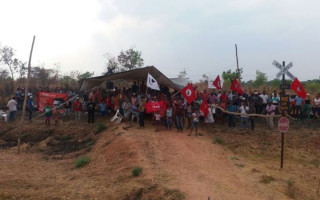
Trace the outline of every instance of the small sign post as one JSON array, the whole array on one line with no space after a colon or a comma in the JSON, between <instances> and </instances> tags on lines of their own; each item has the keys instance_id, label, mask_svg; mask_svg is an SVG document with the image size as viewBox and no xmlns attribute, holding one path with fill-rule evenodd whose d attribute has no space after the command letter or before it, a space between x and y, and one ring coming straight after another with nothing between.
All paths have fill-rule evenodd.
<instances>
[{"instance_id":1,"label":"small sign post","mask_svg":"<svg viewBox=\"0 0 320 200\"><path fill-rule=\"evenodd\" d=\"M284 60L282 64L282 65L278 62L275 59L272 64L277 67L281 71L277 73L276 77L279 78L282 76L282 84L280 84L280 88L282 91L282 93L280 97L280 110L283 116L279 119L278 124L279 131L281 132L281 162L280 166L282 170L283 169L283 165L284 145L284 133L288 131L289 125L289 121L286 117L289 110L289 95L286 95L285 89L290 89L290 85L286 84L285 76L286 74L289 78L293 79L296 77L290 73L289 70L293 65L292 62L287 65L286 66Z\"/></svg>"}]
</instances>

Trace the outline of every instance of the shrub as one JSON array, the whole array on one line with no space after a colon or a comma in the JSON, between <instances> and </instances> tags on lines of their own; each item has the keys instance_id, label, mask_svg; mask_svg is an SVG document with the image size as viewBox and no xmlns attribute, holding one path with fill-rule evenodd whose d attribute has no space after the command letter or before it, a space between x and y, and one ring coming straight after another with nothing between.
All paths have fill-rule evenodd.
<instances>
[{"instance_id":1,"label":"shrub","mask_svg":"<svg viewBox=\"0 0 320 200\"><path fill-rule=\"evenodd\" d=\"M272 176L263 175L260 180L261 183L269 184L271 182L275 180Z\"/></svg>"},{"instance_id":2,"label":"shrub","mask_svg":"<svg viewBox=\"0 0 320 200\"><path fill-rule=\"evenodd\" d=\"M60 139L64 141L72 139L73 138L69 135L63 135L63 137L62 135Z\"/></svg>"},{"instance_id":3,"label":"shrub","mask_svg":"<svg viewBox=\"0 0 320 200\"><path fill-rule=\"evenodd\" d=\"M96 134L97 134L101 132L107 128L105 124L103 123L99 123L98 125L97 123L97 127L95 133Z\"/></svg>"},{"instance_id":4,"label":"shrub","mask_svg":"<svg viewBox=\"0 0 320 200\"><path fill-rule=\"evenodd\" d=\"M165 189L165 194L164 192L165 197L169 198L167 199L181 200L185 199L185 194L179 190L175 189Z\"/></svg>"},{"instance_id":5,"label":"shrub","mask_svg":"<svg viewBox=\"0 0 320 200\"><path fill-rule=\"evenodd\" d=\"M78 158L76 162L76 168L80 168L83 167L88 164L91 160L90 158L86 157L80 157L82 158Z\"/></svg>"},{"instance_id":6,"label":"shrub","mask_svg":"<svg viewBox=\"0 0 320 200\"><path fill-rule=\"evenodd\" d=\"M134 177L139 176L142 172L143 168L138 166L139 167L134 167L132 170L132 176Z\"/></svg>"},{"instance_id":7,"label":"shrub","mask_svg":"<svg viewBox=\"0 0 320 200\"><path fill-rule=\"evenodd\" d=\"M222 140L220 137L215 137L213 142L219 144L224 144L223 138Z\"/></svg>"}]
</instances>

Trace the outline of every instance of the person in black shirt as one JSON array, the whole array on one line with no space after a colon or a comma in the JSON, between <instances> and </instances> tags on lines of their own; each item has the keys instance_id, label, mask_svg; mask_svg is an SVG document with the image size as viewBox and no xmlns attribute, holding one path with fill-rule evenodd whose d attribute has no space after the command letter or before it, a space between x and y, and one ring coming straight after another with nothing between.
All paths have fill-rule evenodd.
<instances>
[{"instance_id":1,"label":"person in black shirt","mask_svg":"<svg viewBox=\"0 0 320 200\"><path fill-rule=\"evenodd\" d=\"M95 104L90 98L88 105L87 103L88 118L88 123L94 123L95 106Z\"/></svg>"}]
</instances>

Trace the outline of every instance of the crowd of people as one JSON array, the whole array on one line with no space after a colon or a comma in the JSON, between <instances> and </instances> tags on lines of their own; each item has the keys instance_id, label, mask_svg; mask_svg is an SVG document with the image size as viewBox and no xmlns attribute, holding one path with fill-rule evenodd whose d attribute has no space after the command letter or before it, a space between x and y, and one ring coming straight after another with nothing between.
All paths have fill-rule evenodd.
<instances>
[{"instance_id":1,"label":"crowd of people","mask_svg":"<svg viewBox=\"0 0 320 200\"><path fill-rule=\"evenodd\" d=\"M43 110L46 125L49 126L52 119L58 124L60 115L63 115L63 121L68 121L73 113L75 122L81 122L85 112L87 116L88 123L94 123L97 116L103 117L112 116L118 111L121 115L125 124L123 128L127 129L131 127L131 122L134 117L138 118L139 128L143 128L145 118L151 118L157 132L163 129L171 130L174 126L179 132L183 132L185 128L189 129L189 136L195 131L196 136L199 125L212 127L216 124L222 124L227 120L229 127L236 127L236 120L238 119L234 113L240 113L239 122L239 127L249 129L249 121L250 123L250 129L254 131L256 117L246 115L253 114L270 115L266 119L268 127L274 129L273 116L279 113L279 104L281 92L274 91L268 95L265 91L260 92L256 90L248 93L246 92L241 96L231 91L227 92L213 89L208 93L207 90L199 91L195 85L195 100L189 105L179 92L170 93L167 87L160 87L160 91L152 90L146 87L144 83L137 85L135 81L130 88L124 88L106 92L96 88L89 93L85 91L81 94L77 94L72 91L68 93L68 99L62 106L63 109L47 104ZM288 114L300 119L311 118L311 112L315 118L320 115L320 98L319 94L311 101L309 93L305 99L295 95L290 96L290 108ZM22 102L24 98L24 92L18 88L15 96L10 99L7 105L9 109L9 122L13 122L17 110L22 110ZM33 101L33 96L29 92L26 110L29 113L28 118L31 122L35 107ZM152 113L146 113L146 104L149 102L162 102L164 106ZM207 113L201 109L201 105L205 99L209 106Z\"/></svg>"}]
</instances>

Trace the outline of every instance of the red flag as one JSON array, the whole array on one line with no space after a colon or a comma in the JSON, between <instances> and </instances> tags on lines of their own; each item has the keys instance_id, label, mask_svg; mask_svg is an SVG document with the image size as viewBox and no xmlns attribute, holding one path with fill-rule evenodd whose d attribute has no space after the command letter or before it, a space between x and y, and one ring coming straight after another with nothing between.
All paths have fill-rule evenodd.
<instances>
[{"instance_id":1,"label":"red flag","mask_svg":"<svg viewBox=\"0 0 320 200\"><path fill-rule=\"evenodd\" d=\"M191 103L195 100L195 93L192 83L190 83L180 91L181 93L187 101L189 105Z\"/></svg>"},{"instance_id":2,"label":"red flag","mask_svg":"<svg viewBox=\"0 0 320 200\"><path fill-rule=\"evenodd\" d=\"M298 79L299 78L295 78L293 82L292 82L290 87L298 96L303 98L304 100L306 97L306 92L303 86Z\"/></svg>"},{"instance_id":3,"label":"red flag","mask_svg":"<svg viewBox=\"0 0 320 200\"><path fill-rule=\"evenodd\" d=\"M213 83L213 84L218 90L222 89L221 85L220 76L218 75Z\"/></svg>"},{"instance_id":4,"label":"red flag","mask_svg":"<svg viewBox=\"0 0 320 200\"><path fill-rule=\"evenodd\" d=\"M236 92L241 95L243 95L243 91L240 84L237 80L235 77L230 88L231 90Z\"/></svg>"},{"instance_id":5,"label":"red flag","mask_svg":"<svg viewBox=\"0 0 320 200\"><path fill-rule=\"evenodd\" d=\"M209 112L209 108L208 105L207 100L203 94L203 100L201 105L200 106L200 110L204 113L204 117L208 117L207 116Z\"/></svg>"},{"instance_id":6,"label":"red flag","mask_svg":"<svg viewBox=\"0 0 320 200\"><path fill-rule=\"evenodd\" d=\"M145 104L146 112L147 113L153 113L157 111L160 111L161 116L163 117L167 108L164 102L162 101L158 101L160 102L148 102Z\"/></svg>"}]
</instances>

